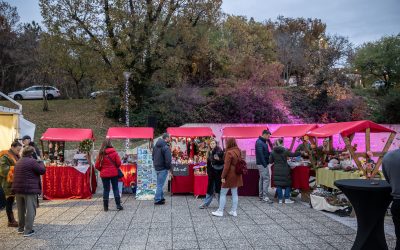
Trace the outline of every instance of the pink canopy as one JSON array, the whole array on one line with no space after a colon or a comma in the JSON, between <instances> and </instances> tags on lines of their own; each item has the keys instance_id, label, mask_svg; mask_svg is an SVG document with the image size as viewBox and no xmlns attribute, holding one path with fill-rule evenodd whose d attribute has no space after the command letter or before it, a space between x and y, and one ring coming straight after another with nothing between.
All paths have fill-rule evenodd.
<instances>
[{"instance_id":1,"label":"pink canopy","mask_svg":"<svg viewBox=\"0 0 400 250\"><path fill-rule=\"evenodd\" d=\"M264 130L268 130L268 127L264 126L260 126L258 127L227 127L223 128L222 138L227 138L246 139L257 138L262 135L262 131Z\"/></svg>"},{"instance_id":2,"label":"pink canopy","mask_svg":"<svg viewBox=\"0 0 400 250\"><path fill-rule=\"evenodd\" d=\"M280 126L277 130L273 132L271 137L301 137L305 135L314 129L318 128L318 125L316 124L303 124L299 125L288 125Z\"/></svg>"},{"instance_id":3,"label":"pink canopy","mask_svg":"<svg viewBox=\"0 0 400 250\"><path fill-rule=\"evenodd\" d=\"M106 137L108 139L153 139L154 135L154 129L150 127L111 127L110 129L109 127Z\"/></svg>"},{"instance_id":4,"label":"pink canopy","mask_svg":"<svg viewBox=\"0 0 400 250\"><path fill-rule=\"evenodd\" d=\"M87 139L94 140L94 137L93 132L91 129L69 128L48 128L44 134L42 135L41 140L54 141L82 141Z\"/></svg>"},{"instance_id":5,"label":"pink canopy","mask_svg":"<svg viewBox=\"0 0 400 250\"><path fill-rule=\"evenodd\" d=\"M371 121L365 120L361 121L343 122L327 124L319 128L315 129L308 133L309 136L318 137L329 137L334 135L339 134L345 137L349 136L354 133L363 132L369 127L371 133L379 133L386 132L390 133L395 131L375 123Z\"/></svg>"},{"instance_id":6,"label":"pink canopy","mask_svg":"<svg viewBox=\"0 0 400 250\"><path fill-rule=\"evenodd\" d=\"M176 137L187 137L191 138L192 137L206 137L210 136L211 137L216 137L210 127L171 127L167 129L167 133L171 135L169 136Z\"/></svg>"}]
</instances>

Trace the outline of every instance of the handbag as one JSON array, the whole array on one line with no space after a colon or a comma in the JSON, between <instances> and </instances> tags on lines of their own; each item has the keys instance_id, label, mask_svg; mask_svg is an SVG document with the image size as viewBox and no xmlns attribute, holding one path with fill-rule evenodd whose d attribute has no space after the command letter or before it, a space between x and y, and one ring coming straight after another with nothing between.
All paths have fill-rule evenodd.
<instances>
[{"instance_id":1,"label":"handbag","mask_svg":"<svg viewBox=\"0 0 400 250\"><path fill-rule=\"evenodd\" d=\"M124 175L121 169L117 167L115 162L107 155L107 156L110 161L110 163L111 161L116 168L117 168L118 172L118 179L125 177L124 176Z\"/></svg>"}]
</instances>

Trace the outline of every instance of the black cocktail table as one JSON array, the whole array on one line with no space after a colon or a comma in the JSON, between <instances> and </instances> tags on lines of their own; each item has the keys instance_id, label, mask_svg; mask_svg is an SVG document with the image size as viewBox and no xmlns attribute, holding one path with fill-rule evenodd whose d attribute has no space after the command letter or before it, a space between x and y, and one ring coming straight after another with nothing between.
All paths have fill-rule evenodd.
<instances>
[{"instance_id":1,"label":"black cocktail table","mask_svg":"<svg viewBox=\"0 0 400 250\"><path fill-rule=\"evenodd\" d=\"M384 217L387 209L392 199L390 186L386 181L382 180L348 179L338 180L333 183L347 196L353 207L356 213L358 226L357 231L357 235L354 243L352 249L388 249L384 232Z\"/></svg>"}]
</instances>

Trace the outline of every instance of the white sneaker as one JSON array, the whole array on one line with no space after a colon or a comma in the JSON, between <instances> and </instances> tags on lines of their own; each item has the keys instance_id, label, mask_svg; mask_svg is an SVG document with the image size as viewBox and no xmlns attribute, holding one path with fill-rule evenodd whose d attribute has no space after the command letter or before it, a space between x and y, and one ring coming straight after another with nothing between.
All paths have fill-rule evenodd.
<instances>
[{"instance_id":1,"label":"white sneaker","mask_svg":"<svg viewBox=\"0 0 400 250\"><path fill-rule=\"evenodd\" d=\"M214 212L212 212L212 215L219 217L223 217L223 212L218 210Z\"/></svg>"},{"instance_id":2,"label":"white sneaker","mask_svg":"<svg viewBox=\"0 0 400 250\"><path fill-rule=\"evenodd\" d=\"M235 211L230 211L228 214L234 217L237 217L237 212Z\"/></svg>"},{"instance_id":3,"label":"white sneaker","mask_svg":"<svg viewBox=\"0 0 400 250\"><path fill-rule=\"evenodd\" d=\"M273 201L268 198L265 198L261 201L268 203L269 204L273 204Z\"/></svg>"},{"instance_id":4,"label":"white sneaker","mask_svg":"<svg viewBox=\"0 0 400 250\"><path fill-rule=\"evenodd\" d=\"M290 199L285 199L285 204L292 204L295 202L289 198Z\"/></svg>"},{"instance_id":5,"label":"white sneaker","mask_svg":"<svg viewBox=\"0 0 400 250\"><path fill-rule=\"evenodd\" d=\"M278 203L281 204L284 202L281 200L279 200Z\"/></svg>"}]
</instances>

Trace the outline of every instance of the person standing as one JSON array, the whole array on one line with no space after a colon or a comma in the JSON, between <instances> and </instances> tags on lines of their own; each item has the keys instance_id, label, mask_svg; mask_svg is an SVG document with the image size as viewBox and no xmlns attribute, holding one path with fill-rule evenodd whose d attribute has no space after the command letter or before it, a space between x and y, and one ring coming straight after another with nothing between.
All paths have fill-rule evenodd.
<instances>
[{"instance_id":1,"label":"person standing","mask_svg":"<svg viewBox=\"0 0 400 250\"><path fill-rule=\"evenodd\" d=\"M41 152L37 145L33 142L30 136L26 135L24 137L23 135L22 141L23 147L32 146L34 149L35 150L33 156L34 159L41 159L43 158L41 154Z\"/></svg>"},{"instance_id":2,"label":"person standing","mask_svg":"<svg viewBox=\"0 0 400 250\"><path fill-rule=\"evenodd\" d=\"M207 164L208 184L206 196L203 203L199 208L202 209L207 208L211 203L215 192L217 195L219 201L219 197L221 188L221 177L224 164L223 156L224 154L223 150L217 145L217 141L213 138L210 142L210 147L207 153Z\"/></svg>"},{"instance_id":3,"label":"person standing","mask_svg":"<svg viewBox=\"0 0 400 250\"><path fill-rule=\"evenodd\" d=\"M11 189L13 180L14 168L15 164L19 159L20 152L22 148L22 144L15 140L11 145L10 149L0 152L0 182L6 198L6 210L8 221L8 227L18 227L18 223L15 219L12 208L16 197L12 194Z\"/></svg>"},{"instance_id":4,"label":"person standing","mask_svg":"<svg viewBox=\"0 0 400 250\"><path fill-rule=\"evenodd\" d=\"M287 157L296 157L301 155L301 152L292 153L286 149L283 145L283 139L279 138L275 143L275 147L274 147L269 159L269 163L274 164L273 179L276 189L278 197L278 203L281 204L283 203L283 189L286 191L284 196L285 200L285 204L290 204L295 202L290 199L292 181L291 183L291 169L287 162Z\"/></svg>"},{"instance_id":5,"label":"person standing","mask_svg":"<svg viewBox=\"0 0 400 250\"><path fill-rule=\"evenodd\" d=\"M255 145L256 151L256 164L258 168L259 172L259 200L270 204L274 203L268 198L268 188L270 184L270 176L268 166L268 164L270 153L268 146L272 149L272 145L269 139L271 134L269 130L264 130L261 135L257 140Z\"/></svg>"},{"instance_id":6,"label":"person standing","mask_svg":"<svg viewBox=\"0 0 400 250\"><path fill-rule=\"evenodd\" d=\"M118 184L118 171L121 165L121 160L118 154L112 145L110 140L105 140L102 144L95 165L96 169L100 171L100 176L102 180L103 186L103 203L104 211L108 211L109 205L110 182L112 187L116 205L117 210L123 210L119 193Z\"/></svg>"},{"instance_id":7,"label":"person standing","mask_svg":"<svg viewBox=\"0 0 400 250\"><path fill-rule=\"evenodd\" d=\"M157 175L157 185L156 192L154 200L154 205L161 205L165 204L163 189L166 180L169 172L171 168L172 158L172 154L170 148L168 144L170 141L170 136L168 133L164 133L161 139L158 140L153 149L153 155L152 153L154 167Z\"/></svg>"},{"instance_id":8,"label":"person standing","mask_svg":"<svg viewBox=\"0 0 400 250\"><path fill-rule=\"evenodd\" d=\"M382 167L385 178L390 185L392 189L392 193L393 201L391 207L392 219L394 223L395 229L396 238L397 238L396 242L396 246L395 250L400 250L400 149L397 149L386 154L383 159Z\"/></svg>"},{"instance_id":9,"label":"person standing","mask_svg":"<svg viewBox=\"0 0 400 250\"><path fill-rule=\"evenodd\" d=\"M23 150L21 159L15 164L14 179L12 186L12 192L16 195L16 199L18 211L18 233L23 234L25 238L34 235L33 225L36 213L37 201L37 195L41 193L41 188L40 175L44 174L46 170L42 161L34 160L35 148L31 146L26 146Z\"/></svg>"},{"instance_id":10,"label":"person standing","mask_svg":"<svg viewBox=\"0 0 400 250\"><path fill-rule=\"evenodd\" d=\"M230 188L232 197L232 207L229 213L230 215L235 217L237 216L238 198L238 187L244 186L243 185L242 175L236 173L236 165L239 161L241 157L241 152L237 145L235 138L228 138L226 142L226 151L224 161L224 166L221 178L222 186L220 196L219 206L218 210L211 214L222 218L226 202L226 196Z\"/></svg>"}]
</instances>

